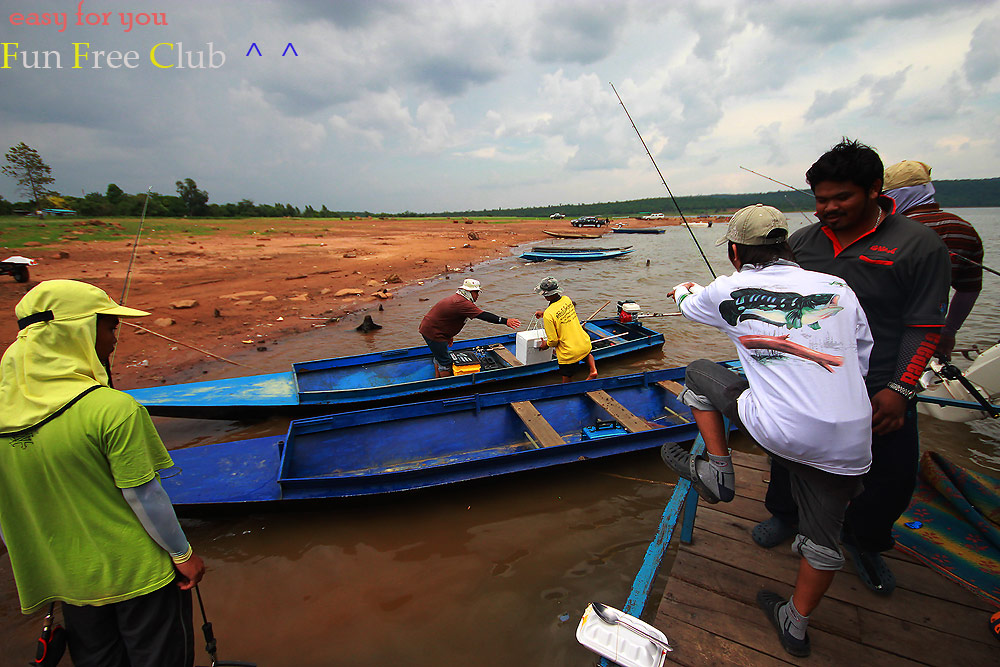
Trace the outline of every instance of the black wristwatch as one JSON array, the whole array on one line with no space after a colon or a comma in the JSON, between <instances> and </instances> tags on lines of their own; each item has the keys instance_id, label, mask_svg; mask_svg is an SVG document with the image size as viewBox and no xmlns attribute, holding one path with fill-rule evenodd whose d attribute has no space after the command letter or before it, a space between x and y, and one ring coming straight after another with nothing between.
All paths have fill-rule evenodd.
<instances>
[{"instance_id":1,"label":"black wristwatch","mask_svg":"<svg viewBox=\"0 0 1000 667\"><path fill-rule=\"evenodd\" d=\"M894 381L888 383L887 388L888 388L900 394L908 400L913 400L916 396L917 392Z\"/></svg>"}]
</instances>

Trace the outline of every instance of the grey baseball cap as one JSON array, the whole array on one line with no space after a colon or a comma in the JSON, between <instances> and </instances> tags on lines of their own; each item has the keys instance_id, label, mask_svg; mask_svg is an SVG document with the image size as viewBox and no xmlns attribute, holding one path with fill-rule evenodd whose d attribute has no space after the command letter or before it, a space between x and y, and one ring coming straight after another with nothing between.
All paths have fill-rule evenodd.
<instances>
[{"instance_id":1,"label":"grey baseball cap","mask_svg":"<svg viewBox=\"0 0 1000 667\"><path fill-rule=\"evenodd\" d=\"M730 220L726 234L715 243L720 246L728 241L739 244L753 246L777 244L787 240L788 232L788 222L786 216L776 208L758 203L741 209L734 214ZM776 230L783 230L783 234L774 233Z\"/></svg>"}]
</instances>

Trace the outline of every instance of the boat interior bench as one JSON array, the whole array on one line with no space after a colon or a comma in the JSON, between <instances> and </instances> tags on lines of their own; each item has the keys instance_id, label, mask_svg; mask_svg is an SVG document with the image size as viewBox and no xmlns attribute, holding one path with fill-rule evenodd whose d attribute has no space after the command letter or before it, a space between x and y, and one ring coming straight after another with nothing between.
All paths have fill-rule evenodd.
<instances>
[{"instance_id":1,"label":"boat interior bench","mask_svg":"<svg viewBox=\"0 0 1000 667\"><path fill-rule=\"evenodd\" d=\"M609 413L624 429L630 433L642 432L653 428L657 428L659 425L650 425L646 420L639 417L631 412L603 390L592 391L587 392L587 396L591 399L599 406Z\"/></svg>"},{"instance_id":2,"label":"boat interior bench","mask_svg":"<svg viewBox=\"0 0 1000 667\"><path fill-rule=\"evenodd\" d=\"M529 400L509 403L513 409L528 429L539 447L546 447L565 444L564 440L544 418Z\"/></svg>"},{"instance_id":3,"label":"boat interior bench","mask_svg":"<svg viewBox=\"0 0 1000 667\"><path fill-rule=\"evenodd\" d=\"M506 362L512 367L523 366L524 364L520 361L502 344L495 344L488 349L501 359Z\"/></svg>"}]
</instances>

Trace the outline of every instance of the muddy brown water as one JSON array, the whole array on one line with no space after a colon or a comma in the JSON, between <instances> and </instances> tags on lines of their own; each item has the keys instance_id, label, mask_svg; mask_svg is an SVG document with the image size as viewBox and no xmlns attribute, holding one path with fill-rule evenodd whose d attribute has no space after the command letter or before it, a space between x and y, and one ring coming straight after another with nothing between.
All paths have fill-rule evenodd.
<instances>
[{"instance_id":1,"label":"muddy brown water","mask_svg":"<svg viewBox=\"0 0 1000 667\"><path fill-rule=\"evenodd\" d=\"M576 642L575 630L584 607L591 599L622 606L675 481L653 450L550 469L365 500L320 501L280 508L201 513L181 520L190 539L209 567L201 588L222 659L252 660L261 665L591 665L595 656ZM668 227L663 235L605 235L600 245L635 245L635 253L624 258L590 263L525 263L512 256L475 267L474 276L484 284L479 306L503 316L531 320L531 313L546 304L531 289L547 274L558 278L584 318L610 299L602 314L614 315L615 301L631 297L648 311L671 312L677 309L664 293L687 278L705 284L712 278L685 228ZM468 272L407 289L389 302L296 337L266 342L267 352L246 352L232 358L269 372L286 370L292 362L404 347L422 343L416 328L425 311L438 299L454 291ZM727 338L711 329L672 317L644 321L666 335L665 347L598 366L602 376L684 365L696 358L730 359L736 356ZM993 475L1000 471L1000 427L989 421L957 424L921 417L922 446L940 451L959 463ZM275 418L253 423L173 419L155 420L169 449L283 433L289 420ZM31 656L41 616L21 617L6 554L0 560L0 664L21 665ZM1000 278L986 273L983 294L959 338L958 346L990 346L1000 335ZM976 225L987 246L986 265L1000 255L1000 209L965 209L960 212ZM713 245L721 227L693 229L717 275L732 272L723 251ZM214 362L180 373L177 382L243 375L246 369ZM473 320L461 337L496 335L502 328ZM384 328L368 335L353 331L367 313ZM544 245L595 245L594 239L548 241ZM199 635L197 664L209 664ZM648 606L655 609L666 568ZM752 444L739 437L737 447L753 452Z\"/></svg>"}]
</instances>

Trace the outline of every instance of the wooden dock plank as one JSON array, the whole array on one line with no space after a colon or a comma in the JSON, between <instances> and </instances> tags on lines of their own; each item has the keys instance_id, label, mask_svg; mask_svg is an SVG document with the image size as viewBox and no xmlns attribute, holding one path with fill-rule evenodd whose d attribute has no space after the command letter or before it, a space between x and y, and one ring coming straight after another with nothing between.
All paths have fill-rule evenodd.
<instances>
[{"instance_id":1,"label":"wooden dock plank","mask_svg":"<svg viewBox=\"0 0 1000 667\"><path fill-rule=\"evenodd\" d=\"M539 444L543 447L565 444L564 440L544 418L530 401L511 402L512 408Z\"/></svg>"},{"instance_id":2,"label":"wooden dock plank","mask_svg":"<svg viewBox=\"0 0 1000 667\"><path fill-rule=\"evenodd\" d=\"M769 516L761 501L767 484L767 458L734 451L738 496L732 503L699 504L692 544L680 547L654 621L678 647L670 657L682 664L793 664L826 665L858 664L905 665L997 664L997 649L985 623L993 608L987 602L903 554L885 553L897 578L897 588L889 598L872 594L858 579L849 560L810 619L813 656L802 661L783 651L772 627L755 602L756 591L766 587L788 597L794 584L800 558L789 549L790 542L769 550L758 547L749 536L753 525Z\"/></svg>"},{"instance_id":3,"label":"wooden dock plank","mask_svg":"<svg viewBox=\"0 0 1000 667\"><path fill-rule=\"evenodd\" d=\"M606 392L602 390L593 391L587 392L587 396L592 399L595 403L609 413L627 432L634 433L649 430L654 427L645 420L632 413Z\"/></svg>"}]
</instances>

